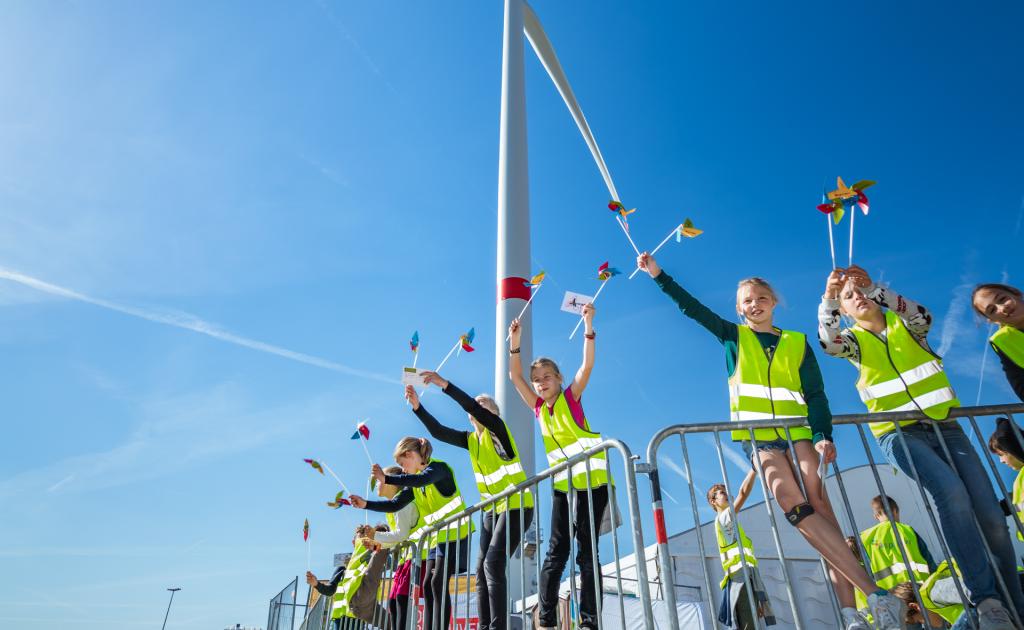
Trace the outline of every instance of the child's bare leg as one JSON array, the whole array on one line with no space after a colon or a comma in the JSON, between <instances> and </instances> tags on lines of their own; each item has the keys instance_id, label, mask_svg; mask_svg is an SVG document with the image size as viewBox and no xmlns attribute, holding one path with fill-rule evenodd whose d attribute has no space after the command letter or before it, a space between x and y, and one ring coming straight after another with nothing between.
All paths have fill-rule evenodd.
<instances>
[{"instance_id":1,"label":"child's bare leg","mask_svg":"<svg viewBox=\"0 0 1024 630\"><path fill-rule=\"evenodd\" d=\"M808 497L808 501L816 513L834 525L835 529L841 533L841 529L825 488L824 481L818 475L818 469L820 462L820 456L809 441L799 441L794 444ZM840 575L835 566L828 562L829 576L841 607L855 608L854 589L853 584Z\"/></svg>"},{"instance_id":2,"label":"child's bare leg","mask_svg":"<svg viewBox=\"0 0 1024 630\"><path fill-rule=\"evenodd\" d=\"M878 588L850 551L840 530L836 524L834 514L830 519L813 512L799 520L796 527L809 543L847 580L867 594L874 593ZM787 453L781 450L761 451L759 455L766 481L781 509L787 513L805 502Z\"/></svg>"}]
</instances>

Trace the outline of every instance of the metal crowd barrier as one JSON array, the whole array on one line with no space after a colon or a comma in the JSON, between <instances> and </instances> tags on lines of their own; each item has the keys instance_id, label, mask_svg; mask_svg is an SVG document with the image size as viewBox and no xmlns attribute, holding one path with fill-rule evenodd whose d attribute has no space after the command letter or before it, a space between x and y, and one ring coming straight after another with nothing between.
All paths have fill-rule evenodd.
<instances>
[{"instance_id":1,"label":"metal crowd barrier","mask_svg":"<svg viewBox=\"0 0 1024 630\"><path fill-rule=\"evenodd\" d=\"M636 471L650 475L660 581L669 584L674 583L674 572L668 541L658 464L659 449L668 437L679 435L682 459L690 493L690 501L710 617L716 620L712 579L706 564L706 556L693 472L686 437L698 434L713 435L720 470L735 523L740 524L740 514L732 510L733 492L726 471L720 433L746 429L756 453L757 445L753 430L763 428L780 428L786 433L791 458L796 456L788 428L805 425L806 418L785 419L676 425L661 430L652 439L647 448L647 464L637 465ZM834 416L833 425L855 425L879 494L887 496L864 430L864 425L872 422L918 420L932 427L947 461L956 469L947 446L937 424L917 411L879 414L859 414ZM950 416L967 420L997 484L997 491L1012 508L1011 496L1001 478L976 419L980 416L1005 416L1010 419L1019 440L1024 444L1024 438L1017 427L1013 414L1024 413L1024 404L956 408L951 411ZM766 510L795 625L800 630L810 627L802 620L797 607L769 491L758 458L753 458L765 498ZM929 520L938 538L943 558L952 562L952 558L905 441L903 430L896 422L897 439L910 465L911 477L919 492ZM864 560L868 558L862 545L838 462L833 462L833 471L852 532ZM1007 584L995 569L997 585L1007 604L1007 609L1020 627L1024 627L1014 609L1008 588L1020 588L1020 584ZM954 580L965 610L970 611L962 582L953 571ZM901 537L894 535L905 566L909 567L911 563ZM673 588L665 588L666 609L675 610L675 593ZM984 550L995 567L994 559L978 522L974 517L974 525L982 535ZM838 603L829 586L833 612L842 627ZM742 570L746 584L749 568L740 542ZM883 508L896 534L893 516L887 502L883 501ZM679 630L678 617L669 614L670 630ZM793 466L806 500L803 478L798 465ZM1024 533L1024 528L1015 511L1011 509L1017 530ZM922 605L917 583L911 580L915 600ZM752 612L757 610L751 589L746 590ZM821 560L824 582L829 585L827 565ZM977 630L977 621L969 615L971 626ZM761 629L763 621L758 618L756 622ZM871 575L869 562L864 566Z\"/></svg>"},{"instance_id":2,"label":"metal crowd barrier","mask_svg":"<svg viewBox=\"0 0 1024 630\"><path fill-rule=\"evenodd\" d=\"M629 517L628 521L636 560L637 580L645 630L654 630L649 583L647 575L636 481L636 458L622 441L607 439L573 457L457 514L441 520L422 533L418 539L395 548L391 558L396 558L406 545L414 547L413 564L410 574L410 593L406 628L396 628L388 613L386 600L396 563L389 566L378 590L379 613L369 625L354 619L343 620L342 630L360 630L364 626L386 630L429 630L432 624L419 622L418 593L422 586L420 551L432 533L449 527L456 528L477 518L477 530L455 544L457 558L464 543L468 548L467 571L475 573L479 543L474 544L474 538L482 529L484 513L491 507L509 502L517 494L521 500L528 489L534 497L533 524L525 528L523 510L518 511L521 543L505 565L509 604L506 610L506 625L509 629L533 627L528 602L537 599L536 595L527 596L527 578L532 573L539 586L542 557L540 523L546 521L553 489L548 482L561 472L590 472L593 455L604 453L613 484L624 484ZM614 593L607 593L603 589L598 551L600 516L593 514L593 501L588 499L591 546L595 575L594 587L599 620L606 593L610 599L617 593L622 630L626 630L626 621L618 525L618 492L610 486L608 504L613 524L609 533L616 571ZM470 630L470 575L448 575L446 562L444 578L452 598L452 630ZM575 502L571 495L568 500L571 541L569 555L569 611L578 611L579 589L575 566L577 542L573 530ZM612 452L617 452L622 458L622 476L612 475ZM578 627L578 619L570 620L560 614L560 628ZM514 563L518 564L518 584L512 584ZM529 559L523 549L528 546L534 547L534 557ZM591 500L593 489L589 484L585 491ZM443 610L443 600L435 605L435 610ZM518 586L519 597L513 597L514 586ZM509 543L509 531L506 527L506 551ZM328 614L324 630L331 627Z\"/></svg>"}]
</instances>

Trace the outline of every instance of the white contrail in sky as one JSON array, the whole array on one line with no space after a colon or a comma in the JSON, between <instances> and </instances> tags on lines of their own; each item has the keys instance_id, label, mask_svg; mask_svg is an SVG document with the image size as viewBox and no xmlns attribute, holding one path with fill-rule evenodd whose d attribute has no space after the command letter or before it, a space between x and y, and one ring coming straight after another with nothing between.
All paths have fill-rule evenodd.
<instances>
[{"instance_id":1,"label":"white contrail in sky","mask_svg":"<svg viewBox=\"0 0 1024 630\"><path fill-rule=\"evenodd\" d=\"M188 314L167 314L119 304L106 300L89 296L0 266L0 279L5 279L53 295L86 303L134 317L161 324L192 331L229 343L325 369L357 377L397 384L399 380L380 374L354 368L329 360L245 337L220 329L215 325Z\"/></svg>"}]
</instances>

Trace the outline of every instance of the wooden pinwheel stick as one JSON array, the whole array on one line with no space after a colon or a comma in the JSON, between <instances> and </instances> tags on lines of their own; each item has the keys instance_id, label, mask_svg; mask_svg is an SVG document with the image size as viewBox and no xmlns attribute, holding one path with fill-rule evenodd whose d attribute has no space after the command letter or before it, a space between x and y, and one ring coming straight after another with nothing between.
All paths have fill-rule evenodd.
<instances>
[{"instance_id":1,"label":"wooden pinwheel stick","mask_svg":"<svg viewBox=\"0 0 1024 630\"><path fill-rule=\"evenodd\" d=\"M825 217L828 225L828 229L832 266L832 270L836 269L836 261L834 241L833 230L833 220L831 214L826 214Z\"/></svg>"},{"instance_id":2,"label":"wooden pinwheel stick","mask_svg":"<svg viewBox=\"0 0 1024 630\"><path fill-rule=\"evenodd\" d=\"M850 215L851 213L849 244L849 265L852 266L853 256L854 230L854 223L857 212L857 208L855 204L851 209Z\"/></svg>"},{"instance_id":3,"label":"wooden pinwheel stick","mask_svg":"<svg viewBox=\"0 0 1024 630\"><path fill-rule=\"evenodd\" d=\"M446 363L450 358L455 351L461 346L462 341L460 336L460 338L445 356L437 367L434 371L435 373L439 373ZM419 393L420 396L423 396L427 389L425 386Z\"/></svg>"},{"instance_id":4,"label":"wooden pinwheel stick","mask_svg":"<svg viewBox=\"0 0 1024 630\"><path fill-rule=\"evenodd\" d=\"M604 280L595 295L589 304L593 304L597 299L603 289L607 285L607 280ZM582 315L570 335L569 339L572 340L574 337L580 326L584 321L584 318Z\"/></svg>"},{"instance_id":5,"label":"wooden pinwheel stick","mask_svg":"<svg viewBox=\"0 0 1024 630\"><path fill-rule=\"evenodd\" d=\"M636 253L637 256L639 256L640 252L630 235L628 229L620 216L616 216L616 220L619 224L627 238L630 244Z\"/></svg>"},{"instance_id":6,"label":"wooden pinwheel stick","mask_svg":"<svg viewBox=\"0 0 1024 630\"><path fill-rule=\"evenodd\" d=\"M347 494L351 494L347 487L326 463L322 460L320 460L320 463L327 472L339 483L342 488Z\"/></svg>"},{"instance_id":7,"label":"wooden pinwheel stick","mask_svg":"<svg viewBox=\"0 0 1024 630\"><path fill-rule=\"evenodd\" d=\"M539 290L543 286L543 282L542 284L537 285L536 289L532 291L532 293L530 297L515 319L518 320L523 316L532 301ZM511 333L509 333L506 338L507 343L510 339Z\"/></svg>"},{"instance_id":8,"label":"wooden pinwheel stick","mask_svg":"<svg viewBox=\"0 0 1024 630\"><path fill-rule=\"evenodd\" d=\"M682 228L682 223L669 232L669 233L649 254L653 256L655 254ZM641 270L638 266L630 275L628 278L631 279Z\"/></svg>"}]
</instances>

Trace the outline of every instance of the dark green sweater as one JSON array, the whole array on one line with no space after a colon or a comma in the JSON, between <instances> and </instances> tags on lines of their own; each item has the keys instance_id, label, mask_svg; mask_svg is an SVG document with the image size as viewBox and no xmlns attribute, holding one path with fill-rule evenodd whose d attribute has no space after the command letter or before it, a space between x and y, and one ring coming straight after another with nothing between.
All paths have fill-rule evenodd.
<instances>
[{"instance_id":1,"label":"dark green sweater","mask_svg":"<svg viewBox=\"0 0 1024 630\"><path fill-rule=\"evenodd\" d=\"M664 270L653 280L677 305L682 313L704 327L716 337L725 347L727 372L731 377L735 370L738 354L738 325L721 317L700 302L678 284ZM808 421L813 434L815 443L823 439L832 440L832 418L819 367L811 348L807 345L799 372L803 393L808 406ZM780 338L778 334L753 331L767 353L772 354Z\"/></svg>"}]
</instances>

